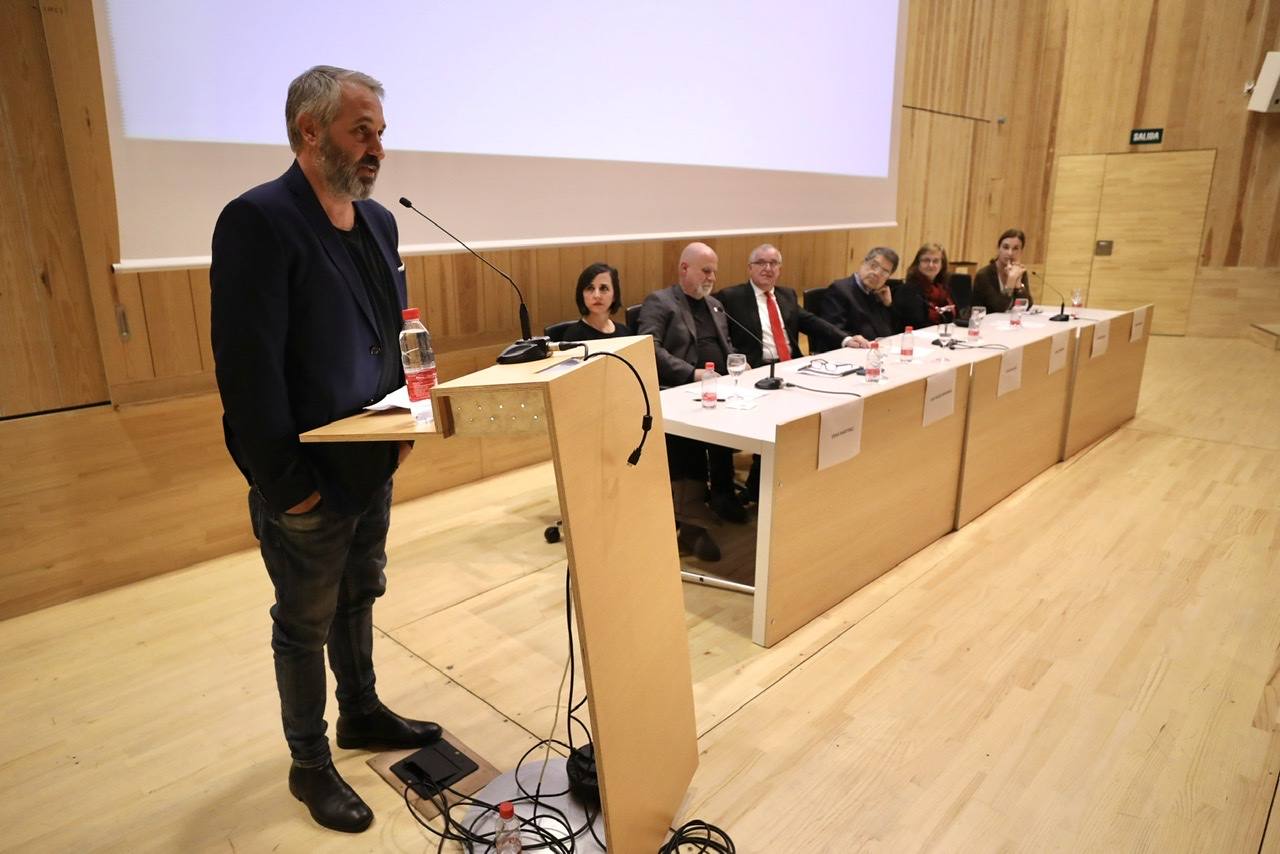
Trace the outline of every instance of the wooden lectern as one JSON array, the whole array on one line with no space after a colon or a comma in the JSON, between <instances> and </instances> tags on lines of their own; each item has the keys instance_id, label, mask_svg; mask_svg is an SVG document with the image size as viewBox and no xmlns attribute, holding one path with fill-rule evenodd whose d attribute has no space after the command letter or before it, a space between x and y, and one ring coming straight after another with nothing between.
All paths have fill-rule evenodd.
<instances>
[{"instance_id":1,"label":"wooden lectern","mask_svg":"<svg viewBox=\"0 0 1280 854\"><path fill-rule=\"evenodd\" d=\"M643 336L589 342L590 352L610 351L626 358L638 371L648 391L655 421L638 465L627 466L627 457L639 442L644 405L640 387L623 362L605 355L581 362L581 349L528 364L494 366L437 386L432 395L437 433L442 437L518 435L545 431L549 436L565 532L580 645L590 705L595 754L609 851L623 854L658 850L677 814L698 761L687 633L652 338ZM357 415L304 436L305 442L427 437L405 416Z\"/></svg>"}]
</instances>

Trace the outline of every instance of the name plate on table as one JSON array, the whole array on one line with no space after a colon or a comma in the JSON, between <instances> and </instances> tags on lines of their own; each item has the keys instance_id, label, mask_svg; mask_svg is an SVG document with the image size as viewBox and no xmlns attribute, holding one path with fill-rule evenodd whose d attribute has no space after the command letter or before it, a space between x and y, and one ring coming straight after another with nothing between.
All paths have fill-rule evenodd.
<instances>
[{"instance_id":1,"label":"name plate on table","mask_svg":"<svg viewBox=\"0 0 1280 854\"><path fill-rule=\"evenodd\" d=\"M1131 330L1130 342L1132 343L1141 340L1145 327L1148 310L1147 306L1136 310L1133 314L1133 320Z\"/></svg>"},{"instance_id":2,"label":"name plate on table","mask_svg":"<svg viewBox=\"0 0 1280 854\"><path fill-rule=\"evenodd\" d=\"M1021 382L1023 347L1016 347L1002 353L999 379L997 390L997 397L1001 397L1010 392L1018 390L1021 386Z\"/></svg>"},{"instance_id":3,"label":"name plate on table","mask_svg":"<svg viewBox=\"0 0 1280 854\"><path fill-rule=\"evenodd\" d=\"M860 398L823 411L820 417L820 432L818 454L818 470L825 469L853 458L859 453L863 418L863 400Z\"/></svg>"},{"instance_id":4,"label":"name plate on table","mask_svg":"<svg viewBox=\"0 0 1280 854\"><path fill-rule=\"evenodd\" d=\"M1096 358L1102 356L1107 352L1109 340L1109 334L1110 320L1099 320L1096 325L1094 332L1091 350L1091 358Z\"/></svg>"},{"instance_id":5,"label":"name plate on table","mask_svg":"<svg viewBox=\"0 0 1280 854\"><path fill-rule=\"evenodd\" d=\"M955 409L955 392L956 370L947 370L930 375L926 381L922 426L928 426L953 414Z\"/></svg>"},{"instance_id":6,"label":"name plate on table","mask_svg":"<svg viewBox=\"0 0 1280 854\"><path fill-rule=\"evenodd\" d=\"M1051 341L1047 373L1051 375L1061 370L1066 366L1069 332L1064 331L1053 335Z\"/></svg>"}]
</instances>

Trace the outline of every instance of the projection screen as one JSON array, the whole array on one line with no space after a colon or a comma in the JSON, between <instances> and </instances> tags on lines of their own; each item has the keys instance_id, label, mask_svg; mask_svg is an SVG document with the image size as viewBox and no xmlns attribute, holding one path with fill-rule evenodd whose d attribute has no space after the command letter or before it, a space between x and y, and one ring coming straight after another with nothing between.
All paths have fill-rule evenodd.
<instances>
[{"instance_id":1,"label":"projection screen","mask_svg":"<svg viewBox=\"0 0 1280 854\"><path fill-rule=\"evenodd\" d=\"M387 154L374 196L397 214L405 254L457 249L447 238L395 202L403 194L478 249L886 225L896 221L897 140L907 3L825 0L782 5L758 0L605 3L574 0L457 3L392 0L365 7L322 0L301 4L270 0L95 0L120 227L122 270L207 264L212 227L224 203L250 187L276 177L291 164L282 114L287 83L301 71L320 63L360 69L384 82Z\"/></svg>"}]
</instances>

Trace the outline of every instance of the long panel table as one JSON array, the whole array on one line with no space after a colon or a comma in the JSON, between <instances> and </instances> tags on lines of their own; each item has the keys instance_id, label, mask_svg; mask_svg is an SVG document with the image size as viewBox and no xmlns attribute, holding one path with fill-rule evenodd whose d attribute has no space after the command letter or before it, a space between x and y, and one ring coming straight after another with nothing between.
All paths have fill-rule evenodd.
<instances>
[{"instance_id":1,"label":"long panel table","mask_svg":"<svg viewBox=\"0 0 1280 854\"><path fill-rule=\"evenodd\" d=\"M984 323L979 348L941 349L929 345L938 329L918 330L913 361L901 362L899 336L883 340L886 379L876 384L857 376L830 378L799 374L809 356L779 366L777 372L786 382L806 386L764 393L753 409L702 408L694 384L661 392L666 432L761 455L761 481L755 533L754 585L726 585L754 594L752 640L768 647L930 543L977 517L1063 457L1107 434L1134 414L1151 307L1131 312L1082 309L1078 320L1056 324L1045 314L1028 315L1020 328L1010 328L1007 315L990 315ZM817 464L822 415L855 398L863 402L861 450L854 458L824 469ZM953 413L925 426L925 397L931 381L948 370L954 373ZM839 350L823 356L829 361L864 366L867 351ZM1109 333L1109 352L1092 358L1093 332L1101 325ZM1137 341L1129 341L1135 313L1145 328ZM745 373L741 384L748 389L764 368ZM708 573L685 571L686 580L708 581ZM967 330L959 328L954 338L968 346ZM857 398L828 392L853 392Z\"/></svg>"}]
</instances>

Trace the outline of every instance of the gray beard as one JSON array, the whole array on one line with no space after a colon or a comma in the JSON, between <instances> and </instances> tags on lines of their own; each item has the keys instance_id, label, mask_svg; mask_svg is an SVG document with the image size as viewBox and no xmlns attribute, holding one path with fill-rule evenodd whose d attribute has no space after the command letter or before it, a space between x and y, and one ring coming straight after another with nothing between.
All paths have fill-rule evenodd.
<instances>
[{"instance_id":1,"label":"gray beard","mask_svg":"<svg viewBox=\"0 0 1280 854\"><path fill-rule=\"evenodd\" d=\"M366 179L357 174L361 162L350 160L334 145L326 134L322 140L319 151L319 161L325 182L331 192L340 197L356 200L368 199L373 192L376 176Z\"/></svg>"}]
</instances>

